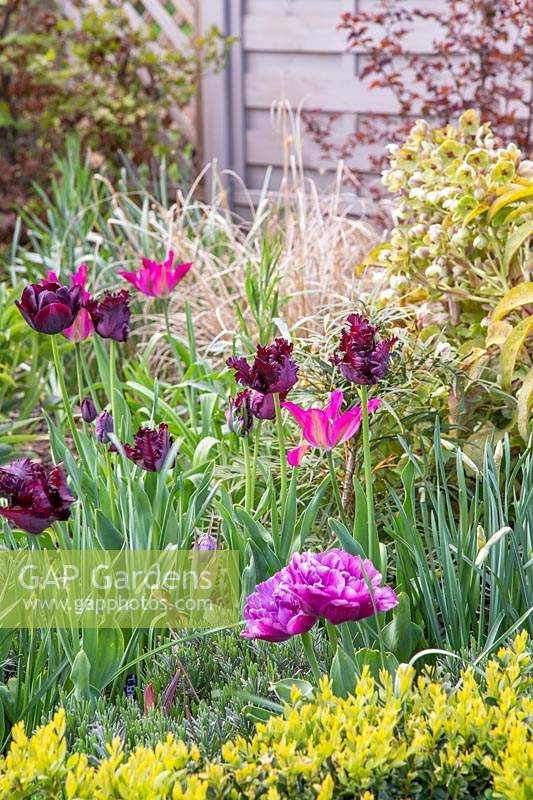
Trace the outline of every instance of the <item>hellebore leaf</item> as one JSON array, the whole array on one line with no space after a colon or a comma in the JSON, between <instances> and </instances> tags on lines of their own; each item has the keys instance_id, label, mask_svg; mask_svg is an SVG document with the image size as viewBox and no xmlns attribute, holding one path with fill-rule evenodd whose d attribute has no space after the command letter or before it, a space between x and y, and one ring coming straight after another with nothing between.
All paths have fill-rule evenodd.
<instances>
[{"instance_id":1,"label":"hellebore leaf","mask_svg":"<svg viewBox=\"0 0 533 800\"><path fill-rule=\"evenodd\" d=\"M509 391L511 387L513 375L517 358L522 347L525 341L533 329L533 315L523 320L515 326L510 334L506 339L502 347L500 360L501 368L501 386L504 391Z\"/></svg>"},{"instance_id":2,"label":"hellebore leaf","mask_svg":"<svg viewBox=\"0 0 533 800\"><path fill-rule=\"evenodd\" d=\"M525 282L516 286L505 294L494 310L491 318L491 322L498 321L512 311L525 305L533 304L533 282Z\"/></svg>"}]
</instances>

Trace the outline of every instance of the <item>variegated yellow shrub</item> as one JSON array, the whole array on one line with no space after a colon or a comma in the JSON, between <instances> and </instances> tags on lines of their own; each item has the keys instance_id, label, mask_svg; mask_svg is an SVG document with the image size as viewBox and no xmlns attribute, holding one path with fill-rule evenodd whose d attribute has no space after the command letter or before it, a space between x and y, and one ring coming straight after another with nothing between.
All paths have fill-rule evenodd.
<instances>
[{"instance_id":1,"label":"variegated yellow shrub","mask_svg":"<svg viewBox=\"0 0 533 800\"><path fill-rule=\"evenodd\" d=\"M380 798L469 798L491 800L531 800L533 796L533 709L531 661L525 632L516 638L512 648L503 649L487 665L484 678L478 682L471 669L464 672L459 685L451 690L426 676L416 678L412 668L400 668L394 680L384 673L379 687L368 673L363 674L352 697L335 698L325 677L313 702L305 702L293 688L293 701L282 716L271 717L267 723L258 725L253 739L225 743L218 761L204 762L197 749L169 737L154 748L138 747L126 761L117 739L109 747L109 756L92 768L83 754L68 755L65 740L65 715L60 709L53 720L28 739L21 724L15 727L9 752L0 762L0 797L15 800L114 798L124 800L210 800L216 798L311 798L325 800L342 797L369 800Z\"/></svg>"}]
</instances>

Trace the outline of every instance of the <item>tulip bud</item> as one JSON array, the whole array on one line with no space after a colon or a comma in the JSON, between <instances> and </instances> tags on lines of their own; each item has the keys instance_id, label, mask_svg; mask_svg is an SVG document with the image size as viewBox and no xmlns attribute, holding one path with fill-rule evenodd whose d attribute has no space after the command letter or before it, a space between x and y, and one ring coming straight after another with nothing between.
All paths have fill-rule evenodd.
<instances>
[{"instance_id":1,"label":"tulip bud","mask_svg":"<svg viewBox=\"0 0 533 800\"><path fill-rule=\"evenodd\" d=\"M114 432L114 427L113 418L111 414L105 410L100 413L96 419L95 428L96 437L99 442L104 443L108 442L109 440L108 434Z\"/></svg>"},{"instance_id":2,"label":"tulip bud","mask_svg":"<svg viewBox=\"0 0 533 800\"><path fill-rule=\"evenodd\" d=\"M91 398L85 398L81 404L81 411L82 419L87 423L91 423L96 419L97 413L95 406Z\"/></svg>"},{"instance_id":3,"label":"tulip bud","mask_svg":"<svg viewBox=\"0 0 533 800\"><path fill-rule=\"evenodd\" d=\"M196 550L211 551L218 549L218 544L217 540L213 535L208 532L199 535L196 540L195 548Z\"/></svg>"},{"instance_id":4,"label":"tulip bud","mask_svg":"<svg viewBox=\"0 0 533 800\"><path fill-rule=\"evenodd\" d=\"M144 712L147 713L148 711L156 706L156 698L154 690L151 683L145 686L143 694L144 704Z\"/></svg>"}]
</instances>

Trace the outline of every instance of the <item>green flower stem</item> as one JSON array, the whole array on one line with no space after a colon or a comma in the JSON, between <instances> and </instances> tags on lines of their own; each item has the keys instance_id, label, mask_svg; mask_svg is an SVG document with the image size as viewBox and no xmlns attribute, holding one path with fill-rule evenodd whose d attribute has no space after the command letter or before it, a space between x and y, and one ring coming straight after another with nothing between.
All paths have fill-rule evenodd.
<instances>
[{"instance_id":1,"label":"green flower stem","mask_svg":"<svg viewBox=\"0 0 533 800\"><path fill-rule=\"evenodd\" d=\"M99 408L99 404L97 394L94 385L93 380L91 376L87 359L80 356L81 366L86 385L97 410ZM80 355L81 353L81 347L80 349Z\"/></svg>"},{"instance_id":2,"label":"green flower stem","mask_svg":"<svg viewBox=\"0 0 533 800\"><path fill-rule=\"evenodd\" d=\"M349 527L347 516L343 506L336 475L333 454L332 450L329 449L326 451L332 488L336 503L339 515L342 521L347 528Z\"/></svg>"},{"instance_id":3,"label":"green flower stem","mask_svg":"<svg viewBox=\"0 0 533 800\"><path fill-rule=\"evenodd\" d=\"M75 356L76 370L78 390L78 397L80 409L81 409L81 405L84 398L84 393L82 372L81 365L81 358L79 344L77 341L75 344ZM82 417L82 428L85 434L87 429L85 422Z\"/></svg>"},{"instance_id":4,"label":"green flower stem","mask_svg":"<svg viewBox=\"0 0 533 800\"><path fill-rule=\"evenodd\" d=\"M362 570L364 578L370 593L374 614L373 618L375 622L381 657L382 668L385 669L385 662L384 658L385 648L383 639L381 622L379 618L379 614L375 598L374 588L363 563L362 564Z\"/></svg>"},{"instance_id":5,"label":"green flower stem","mask_svg":"<svg viewBox=\"0 0 533 800\"><path fill-rule=\"evenodd\" d=\"M162 301L163 313L165 321L166 332L167 342L171 349L173 353L180 375L182 371L181 359L173 336L171 332L169 316L168 311L168 301L164 299Z\"/></svg>"},{"instance_id":6,"label":"green flower stem","mask_svg":"<svg viewBox=\"0 0 533 800\"><path fill-rule=\"evenodd\" d=\"M337 649L339 637L335 626L332 624L326 621L325 624L326 631L330 642L332 654L334 655Z\"/></svg>"},{"instance_id":7,"label":"green flower stem","mask_svg":"<svg viewBox=\"0 0 533 800\"><path fill-rule=\"evenodd\" d=\"M262 420L258 419L256 423L255 428L255 434L253 454L252 473L252 498L255 497L255 487L257 475L257 470L258 456L260 440L260 435L262 423Z\"/></svg>"},{"instance_id":8,"label":"green flower stem","mask_svg":"<svg viewBox=\"0 0 533 800\"><path fill-rule=\"evenodd\" d=\"M370 436L367 387L363 384L360 389L361 395L362 417L363 451L365 482L365 489L367 508L368 544L368 556L370 560L374 562L379 553L379 546L377 541L376 532L374 510L373 482L370 446Z\"/></svg>"},{"instance_id":9,"label":"green flower stem","mask_svg":"<svg viewBox=\"0 0 533 800\"><path fill-rule=\"evenodd\" d=\"M245 510L249 513L252 507L253 500L252 489L252 481L253 477L249 443L247 435L242 438L244 454L245 472Z\"/></svg>"},{"instance_id":10,"label":"green flower stem","mask_svg":"<svg viewBox=\"0 0 533 800\"><path fill-rule=\"evenodd\" d=\"M318 685L321 679L321 673L320 669L313 646L312 637L311 632L301 633L301 638L304 651L316 683Z\"/></svg>"},{"instance_id":11,"label":"green flower stem","mask_svg":"<svg viewBox=\"0 0 533 800\"><path fill-rule=\"evenodd\" d=\"M120 438L120 421L118 415L116 403L116 384L117 380L116 371L116 343L114 339L109 339L109 381L110 393L111 411L113 422L115 435Z\"/></svg>"},{"instance_id":12,"label":"green flower stem","mask_svg":"<svg viewBox=\"0 0 533 800\"><path fill-rule=\"evenodd\" d=\"M276 418L276 426L280 458L280 478L281 482L280 501L280 511L282 515L285 507L287 491L287 458L284 437L279 394L273 394Z\"/></svg>"},{"instance_id":13,"label":"green flower stem","mask_svg":"<svg viewBox=\"0 0 533 800\"><path fill-rule=\"evenodd\" d=\"M52 335L51 338L53 359L62 397L64 407L72 436L77 450L80 457L83 458L83 451L78 431L76 427L69 398L66 387L56 335Z\"/></svg>"},{"instance_id":14,"label":"green flower stem","mask_svg":"<svg viewBox=\"0 0 533 800\"><path fill-rule=\"evenodd\" d=\"M186 301L184 306L186 323L187 335L192 370L191 371L193 378L196 377L196 366L197 356L196 341L191 309L188 301ZM193 425L196 429L198 425L197 405L197 397L195 388L192 385L189 389L190 412Z\"/></svg>"}]
</instances>

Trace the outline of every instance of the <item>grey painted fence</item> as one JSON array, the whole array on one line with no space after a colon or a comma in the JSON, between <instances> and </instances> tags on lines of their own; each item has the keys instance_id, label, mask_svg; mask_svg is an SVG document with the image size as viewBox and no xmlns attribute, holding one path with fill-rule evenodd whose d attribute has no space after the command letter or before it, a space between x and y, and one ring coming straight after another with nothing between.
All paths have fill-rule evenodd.
<instances>
[{"instance_id":1,"label":"grey painted fence","mask_svg":"<svg viewBox=\"0 0 533 800\"><path fill-rule=\"evenodd\" d=\"M272 107L278 100L288 100L295 113L299 107L340 113L335 129L338 141L356 129L361 115L370 110L393 114L396 110L396 100L389 90L369 90L367 82L358 78L365 58L360 52L347 52L346 33L336 29L341 13L371 8L375 0L200 0L200 18L203 25L217 24L221 30L239 37L232 49L227 70L223 74L206 76L202 99L204 160L217 158L219 166L233 170L241 176L248 188L257 194L263 184L266 167L272 166L271 187L279 184L294 142L287 127L273 125ZM317 146L304 136L302 158L308 174L320 185L331 182L333 166L323 159ZM406 43L412 52L429 52L436 32L430 23L419 21ZM358 150L357 167L365 172L372 169L369 159L372 149L366 148ZM405 0L405 5L442 8L446 0ZM244 194L237 186L233 200L239 205L245 202Z\"/></svg>"}]
</instances>

